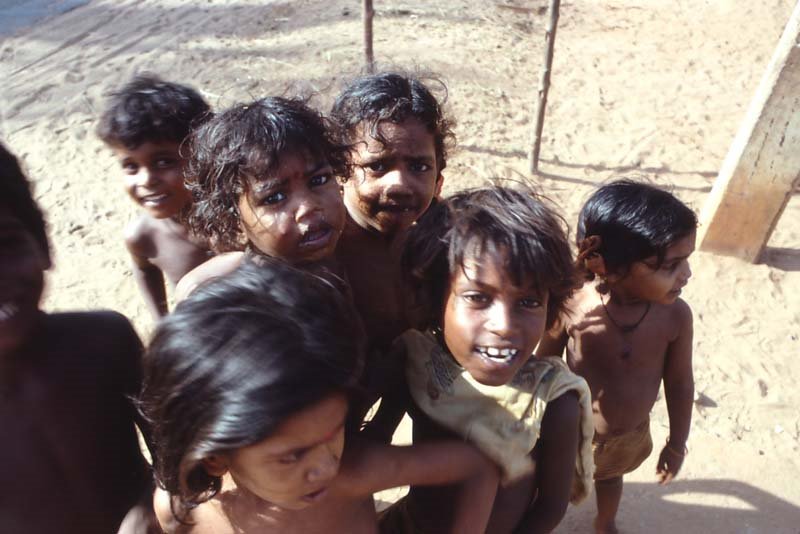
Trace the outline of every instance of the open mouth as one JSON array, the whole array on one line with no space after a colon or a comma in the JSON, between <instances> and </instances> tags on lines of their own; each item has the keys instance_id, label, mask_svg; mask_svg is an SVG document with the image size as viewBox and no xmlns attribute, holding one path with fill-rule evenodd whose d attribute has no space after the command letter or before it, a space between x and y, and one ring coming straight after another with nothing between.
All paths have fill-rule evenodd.
<instances>
[{"instance_id":1,"label":"open mouth","mask_svg":"<svg viewBox=\"0 0 800 534\"><path fill-rule=\"evenodd\" d=\"M311 503L318 501L326 495L328 488L325 487L318 490L305 495L301 499L305 501Z\"/></svg>"},{"instance_id":2,"label":"open mouth","mask_svg":"<svg viewBox=\"0 0 800 534\"><path fill-rule=\"evenodd\" d=\"M475 351L483 357L493 363L497 363L506 364L510 363L515 359L519 352L519 350L515 348L507 347L476 346Z\"/></svg>"},{"instance_id":3,"label":"open mouth","mask_svg":"<svg viewBox=\"0 0 800 534\"><path fill-rule=\"evenodd\" d=\"M144 205L157 205L162 203L168 199L169 195L170 194L165 193L153 194L140 197L141 203Z\"/></svg>"},{"instance_id":4,"label":"open mouth","mask_svg":"<svg viewBox=\"0 0 800 534\"><path fill-rule=\"evenodd\" d=\"M416 210L416 206L412 204L385 204L381 206L381 210L386 212L393 213L401 214L414 213Z\"/></svg>"},{"instance_id":5,"label":"open mouth","mask_svg":"<svg viewBox=\"0 0 800 534\"><path fill-rule=\"evenodd\" d=\"M332 228L326 224L317 226L306 231L302 236L300 244L305 247L314 247L323 246L328 243L332 234Z\"/></svg>"}]
</instances>

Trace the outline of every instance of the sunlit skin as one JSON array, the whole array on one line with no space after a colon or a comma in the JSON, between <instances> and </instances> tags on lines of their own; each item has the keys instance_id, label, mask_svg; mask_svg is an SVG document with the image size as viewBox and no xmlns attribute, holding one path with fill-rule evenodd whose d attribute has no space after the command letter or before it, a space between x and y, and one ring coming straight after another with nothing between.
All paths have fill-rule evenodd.
<instances>
[{"instance_id":1,"label":"sunlit skin","mask_svg":"<svg viewBox=\"0 0 800 534\"><path fill-rule=\"evenodd\" d=\"M506 267L507 255L506 251L489 248L466 257L464 264L452 277L445 298L442 326L444 341L449 351L460 365L477 381L486 385L497 386L508 383L532 354L544 330L548 296L546 292L542 295L533 284L531 279L519 281L519 285L512 279Z\"/></svg>"},{"instance_id":2,"label":"sunlit skin","mask_svg":"<svg viewBox=\"0 0 800 534\"><path fill-rule=\"evenodd\" d=\"M689 259L695 248L696 236L693 232L670 245L660 266L655 256L634 262L626 273L608 273L602 260L592 265L601 282L586 283L568 303L568 311L559 318L563 328L546 335L536 353L543 355L560 354L565 346L567 359L572 370L586 379L592 391L595 431L599 439L628 433L646 421L657 398L662 379L670 422L670 446L662 448L657 465L657 478L662 484L672 480L682 465L684 457L671 451L683 451L689 433L694 387L692 369L692 316L690 308L679 296L691 276ZM616 532L614 520L622 491L622 477L597 482L598 516L595 523L597 532ZM644 316L640 324L631 332L623 333L617 325L634 325Z\"/></svg>"},{"instance_id":3,"label":"sunlit skin","mask_svg":"<svg viewBox=\"0 0 800 534\"><path fill-rule=\"evenodd\" d=\"M326 161L297 152L290 152L281 156L279 167L267 177L250 177L248 191L239 198L238 204L242 229L251 246L268 255L284 259L295 264L311 263L332 257L345 223L345 209L337 183L332 174L332 169Z\"/></svg>"},{"instance_id":4,"label":"sunlit skin","mask_svg":"<svg viewBox=\"0 0 800 534\"><path fill-rule=\"evenodd\" d=\"M147 141L135 148L113 147L122 169L126 193L145 211L141 216L128 225L125 231L125 242L133 261L133 274L148 307L155 319L168 313L165 281L174 285L188 272L208 259L209 255L206 244L196 241L177 217L191 203L191 198L183 183L183 167L186 161L181 157L179 143L166 141L154 142Z\"/></svg>"}]
</instances>

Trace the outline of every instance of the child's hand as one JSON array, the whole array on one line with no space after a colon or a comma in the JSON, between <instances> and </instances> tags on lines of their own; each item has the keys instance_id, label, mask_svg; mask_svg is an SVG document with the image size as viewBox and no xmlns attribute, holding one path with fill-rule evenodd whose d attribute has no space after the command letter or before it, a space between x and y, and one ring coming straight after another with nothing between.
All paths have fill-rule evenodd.
<instances>
[{"instance_id":1,"label":"child's hand","mask_svg":"<svg viewBox=\"0 0 800 534\"><path fill-rule=\"evenodd\" d=\"M685 456L685 448L683 453L671 446L667 442L661 452L657 464L657 476L659 480L659 484L667 484L675 478L682 466Z\"/></svg>"}]
</instances>

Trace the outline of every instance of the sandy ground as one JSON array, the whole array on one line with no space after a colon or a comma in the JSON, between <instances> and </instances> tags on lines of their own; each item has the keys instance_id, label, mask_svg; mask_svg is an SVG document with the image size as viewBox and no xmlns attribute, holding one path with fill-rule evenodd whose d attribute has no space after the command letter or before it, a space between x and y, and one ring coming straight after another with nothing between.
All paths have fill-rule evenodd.
<instances>
[{"instance_id":1,"label":"sandy ground","mask_svg":"<svg viewBox=\"0 0 800 534\"><path fill-rule=\"evenodd\" d=\"M376 0L375 52L382 64L437 71L449 88L448 108L457 120L458 147L446 171L446 192L479 184L492 177L533 180L573 225L581 203L596 185L619 175L648 180L670 189L697 210L701 208L794 3L789 0L671 0L573 0L563 2L539 177L530 177L526 165L533 97L542 55L546 0L509 0L504 4L474 0L442 2ZM337 0L258 1L92 0L86 5L0 38L0 136L25 162L50 223L56 266L49 278L46 309L112 308L129 315L145 338L153 326L132 281L120 231L137 209L123 193L115 161L92 133L105 93L140 71L148 71L198 87L216 108L263 95L314 91L324 110L344 81L359 70L362 59L360 2ZM800 198L794 196L772 236L765 264L753 265L700 252L693 259L694 276L683 296L695 311L695 365L698 399L689 446L692 450L679 479L665 488L654 484L655 455L628 479L618 523L623 532L800 533L800 411L800 360ZM593 501L570 509L558 532L587 531L594 511ZM653 412L654 442L663 442L668 430L665 403L660 400Z\"/></svg>"}]
</instances>

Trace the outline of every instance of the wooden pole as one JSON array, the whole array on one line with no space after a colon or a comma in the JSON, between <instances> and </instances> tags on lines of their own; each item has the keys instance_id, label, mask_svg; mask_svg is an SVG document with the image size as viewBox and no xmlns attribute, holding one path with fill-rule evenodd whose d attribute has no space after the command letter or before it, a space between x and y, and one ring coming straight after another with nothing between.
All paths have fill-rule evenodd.
<instances>
[{"instance_id":1,"label":"wooden pole","mask_svg":"<svg viewBox=\"0 0 800 534\"><path fill-rule=\"evenodd\" d=\"M549 88L557 26L559 17L560 4L560 0L551 0L548 11L549 17L549 21L545 36L544 66L541 73L538 89L538 95L535 115L536 119L534 130L532 136L532 148L529 157L530 169L532 173L538 171L538 164L543 126Z\"/></svg>"},{"instance_id":2,"label":"wooden pole","mask_svg":"<svg viewBox=\"0 0 800 534\"><path fill-rule=\"evenodd\" d=\"M758 261L800 177L800 45L800 1L794 9L720 170L711 192L701 212L698 242L700 249L720 254L735 256L749 262Z\"/></svg>"},{"instance_id":3,"label":"wooden pole","mask_svg":"<svg viewBox=\"0 0 800 534\"><path fill-rule=\"evenodd\" d=\"M363 16L364 36L365 58L367 71L370 73L374 72L373 38L373 23L374 13L372 0L363 0Z\"/></svg>"}]
</instances>

